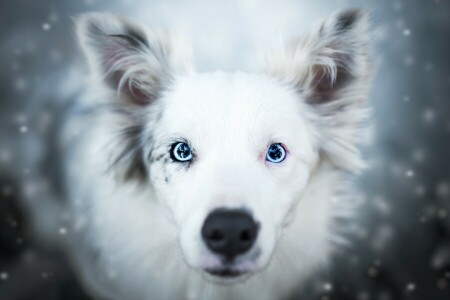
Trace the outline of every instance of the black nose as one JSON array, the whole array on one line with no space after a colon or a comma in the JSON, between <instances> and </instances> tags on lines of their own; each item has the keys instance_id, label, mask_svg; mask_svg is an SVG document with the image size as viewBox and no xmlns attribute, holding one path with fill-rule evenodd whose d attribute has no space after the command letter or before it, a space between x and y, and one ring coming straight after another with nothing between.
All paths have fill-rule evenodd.
<instances>
[{"instance_id":1,"label":"black nose","mask_svg":"<svg viewBox=\"0 0 450 300\"><path fill-rule=\"evenodd\" d=\"M252 246L256 239L258 231L258 225L251 216L243 210L217 209L210 213L206 219L202 228L202 237L207 246L212 251L224 255L227 259L231 259L238 255L248 251Z\"/></svg>"}]
</instances>

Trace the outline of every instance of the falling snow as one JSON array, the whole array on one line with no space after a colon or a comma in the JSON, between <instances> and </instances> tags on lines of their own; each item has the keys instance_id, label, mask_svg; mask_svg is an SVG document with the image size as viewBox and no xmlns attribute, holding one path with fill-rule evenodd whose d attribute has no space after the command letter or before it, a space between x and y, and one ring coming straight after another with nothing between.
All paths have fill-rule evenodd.
<instances>
[{"instance_id":1,"label":"falling snow","mask_svg":"<svg viewBox=\"0 0 450 300\"><path fill-rule=\"evenodd\" d=\"M57 175L36 179L37 170L56 171L58 157L43 151L42 136L54 134L50 130L59 116L51 105L64 103L72 85L67 83L68 74L79 74L82 65L74 38L71 17L83 11L100 10L120 12L134 19L164 27L174 24L175 30L193 37L196 61L199 70L209 70L221 67L228 69L261 70L255 59L260 40L264 45L278 38L279 31L286 37L300 33L314 20L338 9L357 6L374 8L373 22L375 65L377 70L370 97L375 121L372 145L365 150L371 166L356 180L363 197L356 218L349 226L350 246L337 252L330 271L308 282L304 296L295 299L341 300L352 299L365 300L450 299L450 41L448 37L450 1L442 0L380 1L376 0L302 1L232 1L219 9L206 0L196 0L197 6L178 0L166 2L135 0L102 1L94 0L73 1L63 0L56 5L45 0L28 2L10 1L0 16L4 24L0 38L1 51L0 62L2 97L0 101L0 296L3 288L37 286L26 291L29 300L42 291L44 297L65 289L80 297L75 300L87 300L69 265L53 252L35 246L24 228L30 222L17 204L23 195L38 195L38 191L51 184ZM70 227L64 222L51 227L59 241L64 241L86 227L87 219L78 219ZM197 299L200 291L193 288L186 291L186 299ZM104 278L120 276L116 269L111 268ZM43 199L35 197L36 204ZM82 201L73 201L79 207ZM44 283L39 287L36 279Z\"/></svg>"},{"instance_id":2,"label":"falling snow","mask_svg":"<svg viewBox=\"0 0 450 300\"><path fill-rule=\"evenodd\" d=\"M412 292L413 291L416 289L416 285L413 283L408 283L407 287L406 287L408 291Z\"/></svg>"},{"instance_id":3,"label":"falling snow","mask_svg":"<svg viewBox=\"0 0 450 300\"><path fill-rule=\"evenodd\" d=\"M6 272L1 272L0 275L0 280L7 280L9 278L9 274Z\"/></svg>"},{"instance_id":4,"label":"falling snow","mask_svg":"<svg viewBox=\"0 0 450 300\"><path fill-rule=\"evenodd\" d=\"M42 25L42 29L45 31L49 31L51 27L52 26L48 23L43 23Z\"/></svg>"}]
</instances>

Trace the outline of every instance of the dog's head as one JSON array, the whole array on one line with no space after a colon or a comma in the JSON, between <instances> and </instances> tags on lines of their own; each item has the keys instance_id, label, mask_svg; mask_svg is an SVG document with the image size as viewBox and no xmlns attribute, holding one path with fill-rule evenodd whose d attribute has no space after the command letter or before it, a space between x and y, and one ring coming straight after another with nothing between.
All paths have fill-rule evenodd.
<instances>
[{"instance_id":1,"label":"dog's head","mask_svg":"<svg viewBox=\"0 0 450 300\"><path fill-rule=\"evenodd\" d=\"M269 262L275 248L277 239L295 216L296 207L320 162L325 159L337 169L353 172L361 166L357 145L361 133L359 126L366 113L365 97L370 66L367 53L367 14L354 10L335 15L320 24L303 38L292 41L269 57L266 71L258 74L236 73L196 73L191 66L189 49L172 36L150 32L118 17L107 14L88 14L78 18L78 34L93 69L113 92L110 96L126 123L120 143L122 150L114 161L114 168L124 180L134 180L152 186L159 202L167 208L178 231L179 241L186 263L216 280L244 277L264 268ZM308 240L304 240L305 247L312 247ZM323 227L328 224L314 224Z\"/></svg>"}]
</instances>

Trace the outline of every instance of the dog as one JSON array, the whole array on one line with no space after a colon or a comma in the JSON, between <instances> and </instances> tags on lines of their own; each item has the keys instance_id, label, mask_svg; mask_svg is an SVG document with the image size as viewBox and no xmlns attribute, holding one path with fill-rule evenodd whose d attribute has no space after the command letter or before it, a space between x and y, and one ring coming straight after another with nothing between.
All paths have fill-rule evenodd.
<instances>
[{"instance_id":1,"label":"dog","mask_svg":"<svg viewBox=\"0 0 450 300\"><path fill-rule=\"evenodd\" d=\"M343 237L339 219L352 214L346 198L350 190L349 179L366 165L360 149L368 140L370 112L367 96L373 69L370 52L369 15L365 10L354 9L333 14L318 24L302 37L291 40L269 53L259 73L196 72L192 64L192 53L189 43L169 33L152 31L110 13L88 13L76 17L76 32L90 70L90 85L80 103L89 113L73 114L61 129L65 195L63 203L65 245L82 282L92 296L99 299L284 299L327 264Z\"/></svg>"}]
</instances>

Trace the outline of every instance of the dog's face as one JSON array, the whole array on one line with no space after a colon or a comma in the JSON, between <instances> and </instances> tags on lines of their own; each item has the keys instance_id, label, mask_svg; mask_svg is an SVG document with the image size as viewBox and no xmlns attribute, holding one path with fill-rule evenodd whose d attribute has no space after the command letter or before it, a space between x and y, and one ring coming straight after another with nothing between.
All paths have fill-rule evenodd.
<instances>
[{"instance_id":1,"label":"dog's face","mask_svg":"<svg viewBox=\"0 0 450 300\"><path fill-rule=\"evenodd\" d=\"M279 237L295 215L295 208L321 158L325 157L338 168L349 170L357 169L360 163L355 146L358 135L357 126L364 114L362 90L366 84L368 65L366 51L366 16L358 10L334 16L303 39L297 40L271 57L267 72L258 74L236 73L195 73L184 54L189 52L171 37L149 33L119 18L105 14L90 14L79 19L78 25L80 38L93 68L117 94L111 96L126 122L122 144L123 150L115 161L115 167L128 180L138 180L153 187L157 199L170 213L170 217L178 229L178 238L186 263L216 281L234 281L261 270L269 263Z\"/></svg>"},{"instance_id":2,"label":"dog's face","mask_svg":"<svg viewBox=\"0 0 450 300\"><path fill-rule=\"evenodd\" d=\"M256 271L266 265L272 253L277 238L289 212L304 188L317 159L312 140L313 135L306 121L300 114L301 109L295 91L278 83L265 75L212 73L214 74L194 74L177 79L172 88L160 98L163 105L160 121L150 129L152 144L147 161L150 178L160 200L169 207L178 225L181 245L187 262L192 266L213 274L235 276Z\"/></svg>"}]
</instances>

